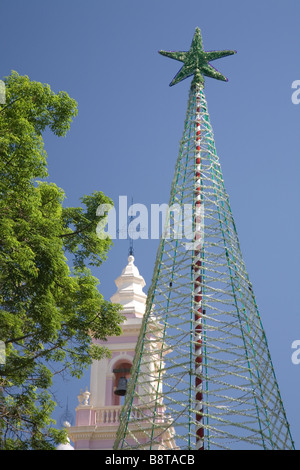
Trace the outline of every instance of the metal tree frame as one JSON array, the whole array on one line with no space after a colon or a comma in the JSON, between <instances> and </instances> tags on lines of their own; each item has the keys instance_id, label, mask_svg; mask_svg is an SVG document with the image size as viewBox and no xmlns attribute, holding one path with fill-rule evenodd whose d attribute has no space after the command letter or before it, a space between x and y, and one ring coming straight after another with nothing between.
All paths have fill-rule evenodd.
<instances>
[{"instance_id":1,"label":"metal tree frame","mask_svg":"<svg viewBox=\"0 0 300 470\"><path fill-rule=\"evenodd\" d=\"M253 290L242 256L237 233L224 183L206 103L202 81L194 71L195 76L190 89L186 119L172 186L168 214L165 230L159 245L151 286L148 293L146 309L137 346L126 398L114 447L116 449L189 449L194 450L227 449L290 449L294 447ZM176 212L176 207L193 209L189 210Z\"/></svg>"}]
</instances>

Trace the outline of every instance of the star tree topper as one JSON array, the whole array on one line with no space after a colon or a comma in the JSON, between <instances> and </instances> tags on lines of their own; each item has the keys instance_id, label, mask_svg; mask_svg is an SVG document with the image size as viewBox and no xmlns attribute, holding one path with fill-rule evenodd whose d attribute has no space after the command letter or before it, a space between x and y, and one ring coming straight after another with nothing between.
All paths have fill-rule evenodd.
<instances>
[{"instance_id":1,"label":"star tree topper","mask_svg":"<svg viewBox=\"0 0 300 470\"><path fill-rule=\"evenodd\" d=\"M196 29L189 52L159 51L159 53L170 58L183 62L184 64L170 84L171 87L188 77L194 75L193 83L204 86L204 76L206 76L220 80L228 81L226 77L225 77L213 67L208 62L237 53L233 50L213 51L207 52L203 50L202 38L200 29L196 27Z\"/></svg>"}]
</instances>

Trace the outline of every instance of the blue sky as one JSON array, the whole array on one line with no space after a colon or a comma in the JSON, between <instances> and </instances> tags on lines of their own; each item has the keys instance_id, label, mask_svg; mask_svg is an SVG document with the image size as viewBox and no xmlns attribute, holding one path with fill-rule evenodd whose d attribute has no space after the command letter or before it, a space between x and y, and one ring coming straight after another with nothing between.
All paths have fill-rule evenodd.
<instances>
[{"instance_id":1,"label":"blue sky","mask_svg":"<svg viewBox=\"0 0 300 470\"><path fill-rule=\"evenodd\" d=\"M80 196L100 190L112 198L117 205L120 194L144 205L167 203L185 117L190 78L171 88L169 84L181 65L160 55L157 50L188 50L196 27L201 28L205 50L236 49L238 54L223 59L213 65L230 80L226 83L206 78L205 93L227 191L229 195L244 258L254 290L268 340L273 362L296 447L300 450L300 366L292 363L292 342L300 338L299 279L299 189L300 106L292 103L292 82L300 79L299 0L255 0L251 2L212 0L126 0L50 0L2 0L0 5L1 79L13 70L34 80L49 84L54 91L64 90L78 102L79 114L66 138L62 139L46 134L45 140L49 161L50 179L66 191L68 205L78 205ZM100 278L100 290L107 299L115 292L114 281L127 262L129 241L117 239L106 263L94 274ZM147 283L146 292L151 280L158 240L137 240L134 244L136 263ZM57 389L62 408L57 411L58 416L63 411L68 396L70 410L74 411L80 388L89 385L89 373L81 380L60 384Z\"/></svg>"}]
</instances>

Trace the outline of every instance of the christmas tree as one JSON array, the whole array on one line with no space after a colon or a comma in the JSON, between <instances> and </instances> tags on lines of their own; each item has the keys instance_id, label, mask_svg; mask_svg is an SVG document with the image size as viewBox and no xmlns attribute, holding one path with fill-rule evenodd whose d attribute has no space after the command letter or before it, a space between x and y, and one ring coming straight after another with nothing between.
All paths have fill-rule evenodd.
<instances>
[{"instance_id":1,"label":"christmas tree","mask_svg":"<svg viewBox=\"0 0 300 470\"><path fill-rule=\"evenodd\" d=\"M151 286L148 293L147 304L116 440L114 449L194 449L198 450L223 449L294 449L293 443L254 293L241 253L237 232L224 183L204 93L204 76L227 81L209 62L236 53L230 50L206 52L203 48L201 33L197 27L189 52L159 52L165 56L183 62L183 66L172 81L171 86L193 75L189 94L186 118L172 185L167 219L158 250Z\"/></svg>"}]
</instances>

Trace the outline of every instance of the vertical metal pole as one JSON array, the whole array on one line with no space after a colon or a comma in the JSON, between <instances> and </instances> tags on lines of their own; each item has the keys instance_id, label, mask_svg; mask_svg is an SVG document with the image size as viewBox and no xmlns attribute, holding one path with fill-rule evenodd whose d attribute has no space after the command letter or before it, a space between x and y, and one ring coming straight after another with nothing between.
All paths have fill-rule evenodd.
<instances>
[{"instance_id":1,"label":"vertical metal pole","mask_svg":"<svg viewBox=\"0 0 300 470\"><path fill-rule=\"evenodd\" d=\"M201 258L202 252L202 242L203 244L201 229L201 158L200 149L201 127L200 102L201 98L199 85L195 84L196 106L196 113L195 130L196 134L195 143L195 178L194 201L194 227L195 231L194 240L194 298L195 320L195 370L196 374L195 381L196 394L195 398L196 404L196 450L204 450L203 409L203 391L202 370L203 366L202 361L202 277L201 273L202 267L202 262Z\"/></svg>"}]
</instances>

